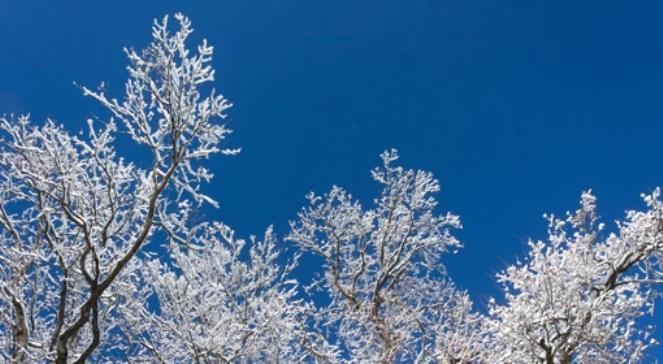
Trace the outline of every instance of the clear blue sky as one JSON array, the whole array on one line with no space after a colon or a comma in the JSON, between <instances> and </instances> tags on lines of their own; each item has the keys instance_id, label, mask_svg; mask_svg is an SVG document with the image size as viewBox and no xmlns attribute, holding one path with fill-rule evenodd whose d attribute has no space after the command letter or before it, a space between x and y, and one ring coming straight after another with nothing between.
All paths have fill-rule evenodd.
<instances>
[{"instance_id":1,"label":"clear blue sky","mask_svg":"<svg viewBox=\"0 0 663 364\"><path fill-rule=\"evenodd\" d=\"M406 166L432 170L442 180L441 211L460 213L465 229L457 234L467 247L446 261L451 275L483 307L488 295L495 294L494 273L524 254L527 237L545 237L544 212L562 213L575 207L582 189L593 188L599 199L601 215L610 223L628 208L642 208L638 195L663 183L663 4L654 0L634 1L376 1L372 0L332 1L105 1L0 1L0 112L30 112L34 119L54 118L77 131L85 118L100 111L93 101L82 97L72 82L96 87L102 80L118 97L126 75L122 46L144 47L149 41L151 19L180 10L192 18L196 40L203 36L216 46L217 87L235 103L228 120L235 132L227 145L243 147L240 157L215 159L211 166L218 178L207 188L223 205L209 216L233 225L241 234L259 233L270 223L284 236L288 222L305 202L303 197L309 190L324 192L334 183L345 187L368 203L377 191L368 174L383 149L397 147ZM663 317L657 317L659 339L663 337Z\"/></svg>"}]
</instances>

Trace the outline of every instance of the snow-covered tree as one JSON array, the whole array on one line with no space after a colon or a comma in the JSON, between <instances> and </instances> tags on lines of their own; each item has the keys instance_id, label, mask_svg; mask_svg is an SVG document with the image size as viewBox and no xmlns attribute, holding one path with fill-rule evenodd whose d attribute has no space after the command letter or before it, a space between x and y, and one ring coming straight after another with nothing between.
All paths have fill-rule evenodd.
<instances>
[{"instance_id":1,"label":"snow-covered tree","mask_svg":"<svg viewBox=\"0 0 663 364\"><path fill-rule=\"evenodd\" d=\"M580 209L563 219L548 215L549 235L547 241L529 242L530 251L526 261L509 267L497 277L504 287L506 302L502 304L493 303L490 308L491 318L488 329L491 339L484 356L486 362L525 363L641 363L646 349L656 343L648 326L643 326L639 319L652 310L658 284L662 283L661 255L663 251L663 204L660 199L660 189L656 189L652 194L643 196L648 208L646 211L628 211L624 222L617 223L618 233L604 234L604 225L597 222L595 198L590 192L583 192Z\"/></svg>"},{"instance_id":2,"label":"snow-covered tree","mask_svg":"<svg viewBox=\"0 0 663 364\"><path fill-rule=\"evenodd\" d=\"M340 187L334 187L324 196L308 195L310 206L299 213L297 221L291 223L291 233L286 237L305 252L313 253L324 260L324 277L315 283L327 291L331 302L320 310L320 326L332 331L338 347L347 354L350 362L433 362L443 355L452 360L469 360L476 355L464 332L470 313L469 301L465 293L458 290L447 277L441 259L444 254L462 246L451 234L450 229L460 228L459 218L452 214L437 215L434 210L438 204L433 195L441 188L430 172L409 170L391 165L399 157L394 149L382 154L383 166L372 171L373 179L381 185L382 191L373 209L365 209Z\"/></svg>"},{"instance_id":3,"label":"snow-covered tree","mask_svg":"<svg viewBox=\"0 0 663 364\"><path fill-rule=\"evenodd\" d=\"M168 222L167 212L188 199L195 203L216 203L200 191L200 184L213 176L200 162L217 153L233 154L237 151L220 149L220 144L230 131L221 123L230 102L213 91L208 95L201 94L201 87L213 80L214 72L210 65L212 50L204 41L194 56L184 45L191 30L189 19L176 14L179 30L169 33L167 18L153 25L153 43L142 52L126 50L130 63L124 100L108 99L103 90L93 91L83 87L84 94L95 98L115 116L101 127L90 121L86 135L72 135L63 127L50 120L42 125L33 125L27 117L1 119L0 183L0 354L5 361L30 362L45 361L85 363L114 329L115 303L120 292L113 292L113 286L139 252ZM131 161L119 153L115 139L121 132L146 150L144 159Z\"/></svg>"},{"instance_id":4,"label":"snow-covered tree","mask_svg":"<svg viewBox=\"0 0 663 364\"><path fill-rule=\"evenodd\" d=\"M243 259L239 256L247 249L245 240L237 239L228 227L220 223L208 224L197 226L192 241L197 248L184 248L172 241L172 263L153 259L136 267L127 283L127 289L135 293L121 308L118 319L121 332L116 348L121 348L123 357L140 362L179 363L183 362L220 363L238 362L245 363L295 363L308 359L309 353L302 344L306 334L305 326L309 307L296 297L298 287L297 282L288 277L295 264L279 265L275 238L270 227L262 240L251 239L247 258Z\"/></svg>"}]
</instances>

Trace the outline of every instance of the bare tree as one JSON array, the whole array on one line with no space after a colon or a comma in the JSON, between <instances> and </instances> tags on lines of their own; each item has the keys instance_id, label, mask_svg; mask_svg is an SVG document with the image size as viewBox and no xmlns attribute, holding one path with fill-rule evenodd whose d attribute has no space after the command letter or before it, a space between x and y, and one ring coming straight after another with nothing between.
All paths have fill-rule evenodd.
<instances>
[{"instance_id":1,"label":"bare tree","mask_svg":"<svg viewBox=\"0 0 663 364\"><path fill-rule=\"evenodd\" d=\"M236 150L222 150L218 147L229 132L220 121L231 104L212 90L208 97L201 94L200 87L214 79L214 72L209 65L213 49L203 41L196 55L191 55L184 43L191 32L190 21L179 13L176 17L180 27L175 33L169 34L167 18L153 25L153 43L144 52L125 50L131 62L124 100L108 99L102 91L83 90L111 111L115 117L99 129L90 121L86 137L74 136L51 120L40 126L34 126L25 116L14 120L2 119L0 125L4 134L0 156L0 218L1 238L0 261L1 355L12 362L53 360L57 363L82 363L89 359L113 328L114 297L107 295L110 289L139 251L159 230L164 213L187 199L198 203L215 202L200 191L200 184L213 176L199 162L218 152L233 154ZM128 134L132 140L147 149L151 158L148 168L142 168L117 153L115 139L119 132Z\"/></svg>"},{"instance_id":2,"label":"bare tree","mask_svg":"<svg viewBox=\"0 0 663 364\"><path fill-rule=\"evenodd\" d=\"M271 228L267 230L262 241L251 238L247 260L239 257L245 251L246 241L236 238L228 227L219 223L205 224L196 227L195 242L199 244L197 249L184 248L174 242L170 248L173 262L166 263L156 259L137 265L127 286L134 293L121 308L119 318L122 335L116 346L123 351L123 356L133 361L221 363L242 362L295 363L310 357L301 342L305 339L307 311L312 308L296 297L298 285L296 281L287 277L296 264L281 265L276 261L280 257ZM159 307L158 312L150 307L150 301Z\"/></svg>"},{"instance_id":3,"label":"bare tree","mask_svg":"<svg viewBox=\"0 0 663 364\"><path fill-rule=\"evenodd\" d=\"M373 179L383 187L373 209L366 210L341 188L335 187L325 196L309 195L310 206L300 212L298 221L291 223L292 230L287 238L305 251L322 257L324 261L324 276L318 284L325 288L332 301L320 311L322 326L333 327L338 347L349 354L352 362L381 362L386 363L407 361L428 362L436 360L441 356L435 353L435 345L450 344L464 346L468 343L457 336L455 340L448 336L454 327L450 320L455 316L457 324L465 325L467 317L458 318L454 313L470 314L466 294L456 289L447 277L441 259L444 254L462 246L451 234L449 229L461 227L458 217L451 214L437 215L433 212L438 203L432 195L440 190L439 184L429 172L409 170L391 165L399 157L394 149L382 154L383 166L372 171ZM444 348L447 354L468 352L463 348Z\"/></svg>"},{"instance_id":4,"label":"bare tree","mask_svg":"<svg viewBox=\"0 0 663 364\"><path fill-rule=\"evenodd\" d=\"M663 245L663 204L660 200L660 190L656 189L651 195L643 196L649 209L643 212L629 211L625 222L618 223L618 233L612 233L602 238L604 225L597 223L595 197L589 192L583 193L580 208L564 220L549 216L549 236L546 242L529 242L531 250L526 261L509 267L497 277L505 288L506 304L491 304L491 322L487 325L491 338L485 357L487 362L532 363L637 363L643 360L646 349L657 343L651 336L652 328L641 325L641 317L653 311L658 284L662 283L661 256Z\"/></svg>"}]
</instances>

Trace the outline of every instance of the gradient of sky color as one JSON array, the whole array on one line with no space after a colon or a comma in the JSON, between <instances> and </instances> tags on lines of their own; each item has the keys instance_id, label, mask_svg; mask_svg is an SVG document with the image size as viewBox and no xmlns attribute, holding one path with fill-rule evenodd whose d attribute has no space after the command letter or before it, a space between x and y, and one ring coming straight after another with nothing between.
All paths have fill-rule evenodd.
<instances>
[{"instance_id":1,"label":"gradient of sky color","mask_svg":"<svg viewBox=\"0 0 663 364\"><path fill-rule=\"evenodd\" d=\"M210 165L218 178L206 189L223 204L220 210L207 213L235 227L241 235L259 233L271 223L282 237L287 233L287 223L304 204L307 191L325 192L333 183L345 187L367 204L378 193L368 174L383 149L398 147L404 166L432 170L442 182L441 210L460 213L465 229L456 234L466 245L459 254L447 258L449 273L459 286L469 290L480 309L496 291L494 273L524 254L527 237L545 238L544 212L562 213L576 208L581 190L592 187L599 199L599 211L607 223L622 216L625 209L644 207L638 196L663 183L663 4L655 1L463 1L459 0L245 1L19 1L0 0L0 113L30 113L36 121L51 117L77 131L88 116L107 116L93 101L83 97L73 83L95 86L103 80L110 92L119 96L126 76L122 46L141 48L149 42L151 19L181 10L193 20L195 41L205 36L216 49L217 86L234 104L228 120L234 132L227 145L244 149L239 157L214 159ZM655 315L659 338L663 338L663 314Z\"/></svg>"}]
</instances>

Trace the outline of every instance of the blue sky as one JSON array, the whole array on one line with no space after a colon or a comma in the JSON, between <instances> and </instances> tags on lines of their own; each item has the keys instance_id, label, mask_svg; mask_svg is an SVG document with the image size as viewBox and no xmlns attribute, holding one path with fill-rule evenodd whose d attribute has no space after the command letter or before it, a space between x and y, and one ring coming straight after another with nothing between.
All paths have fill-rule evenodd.
<instances>
[{"instance_id":1,"label":"blue sky","mask_svg":"<svg viewBox=\"0 0 663 364\"><path fill-rule=\"evenodd\" d=\"M524 254L527 237L545 238L544 212L559 213L575 208L581 191L591 187L599 197L600 212L607 223L622 216L625 209L643 207L638 195L663 183L663 5L654 1L367 1L161 1L65 2L0 0L0 112L30 112L36 121L51 117L77 131L90 115L105 116L92 100L83 98L73 82L94 87L102 81L119 96L126 74L122 46L144 47L149 41L151 19L181 10L193 20L196 41L205 36L216 48L217 87L234 102L228 121L234 132L227 146L243 147L240 157L214 159L210 165L218 177L207 189L223 206L209 215L235 227L241 235L261 232L272 223L281 236L287 233L287 220L294 218L308 191L324 192L333 184L342 185L368 204L378 191L368 175L384 148L399 148L404 166L432 170L442 181L441 210L460 214L465 228L456 235L466 244L458 255L447 258L447 267L458 285L470 291L480 308L496 290L494 273ZM662 339L663 317L656 317Z\"/></svg>"}]
</instances>

